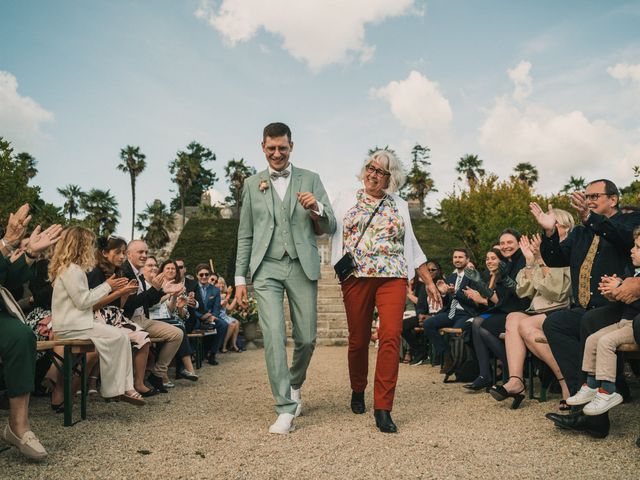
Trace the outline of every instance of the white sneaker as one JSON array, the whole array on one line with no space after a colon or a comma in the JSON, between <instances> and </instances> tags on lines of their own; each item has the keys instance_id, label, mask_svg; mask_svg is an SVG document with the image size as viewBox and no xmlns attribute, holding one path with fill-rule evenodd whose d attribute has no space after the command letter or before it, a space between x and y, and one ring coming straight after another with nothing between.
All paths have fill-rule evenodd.
<instances>
[{"instance_id":1,"label":"white sneaker","mask_svg":"<svg viewBox=\"0 0 640 480\"><path fill-rule=\"evenodd\" d=\"M580 390L574 395L568 398L567 398L566 402L568 405L575 406L587 404L592 401L595 397L598 389L594 389L590 388L587 384L583 384Z\"/></svg>"},{"instance_id":2,"label":"white sneaker","mask_svg":"<svg viewBox=\"0 0 640 480\"><path fill-rule=\"evenodd\" d=\"M295 430L295 428L293 425L294 415L285 413L279 415L277 419L269 428L269 433L285 435Z\"/></svg>"},{"instance_id":3,"label":"white sneaker","mask_svg":"<svg viewBox=\"0 0 640 480\"><path fill-rule=\"evenodd\" d=\"M585 415L594 416L602 414L623 402L623 396L616 392L609 394L605 391L599 388L594 399L584 407L583 412Z\"/></svg>"},{"instance_id":4,"label":"white sneaker","mask_svg":"<svg viewBox=\"0 0 640 480\"><path fill-rule=\"evenodd\" d=\"M301 414L302 410L301 389L302 388L296 389L295 390L292 386L291 391L291 399L297 402L298 404L296 408L295 415L295 417L299 417Z\"/></svg>"}]
</instances>

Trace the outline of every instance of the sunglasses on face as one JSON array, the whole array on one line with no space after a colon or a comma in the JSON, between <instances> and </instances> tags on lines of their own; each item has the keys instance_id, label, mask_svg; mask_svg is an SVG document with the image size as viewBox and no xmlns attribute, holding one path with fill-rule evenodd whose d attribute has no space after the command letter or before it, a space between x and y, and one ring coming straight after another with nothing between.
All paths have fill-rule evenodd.
<instances>
[{"instance_id":1,"label":"sunglasses on face","mask_svg":"<svg viewBox=\"0 0 640 480\"><path fill-rule=\"evenodd\" d=\"M209 274L207 273L202 273L197 275L199 276L197 277L209 277Z\"/></svg>"}]
</instances>

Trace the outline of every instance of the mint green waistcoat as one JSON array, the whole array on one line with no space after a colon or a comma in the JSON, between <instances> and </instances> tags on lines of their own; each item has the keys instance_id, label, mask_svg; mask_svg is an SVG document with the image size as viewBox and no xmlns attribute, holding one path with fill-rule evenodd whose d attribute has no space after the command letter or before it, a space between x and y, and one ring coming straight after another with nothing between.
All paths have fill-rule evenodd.
<instances>
[{"instance_id":1,"label":"mint green waistcoat","mask_svg":"<svg viewBox=\"0 0 640 480\"><path fill-rule=\"evenodd\" d=\"M269 189L273 200L275 223L274 231L269 246L264 256L275 259L281 259L286 253L293 259L299 258L297 252L291 233L290 221L291 217L290 211L291 189L291 181L282 201L273 187Z\"/></svg>"}]
</instances>

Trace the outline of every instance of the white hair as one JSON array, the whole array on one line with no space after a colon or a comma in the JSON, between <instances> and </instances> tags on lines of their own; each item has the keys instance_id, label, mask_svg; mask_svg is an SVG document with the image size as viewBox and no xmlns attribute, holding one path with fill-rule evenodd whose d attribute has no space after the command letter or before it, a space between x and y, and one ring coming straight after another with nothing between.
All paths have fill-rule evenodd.
<instances>
[{"instance_id":1,"label":"white hair","mask_svg":"<svg viewBox=\"0 0 640 480\"><path fill-rule=\"evenodd\" d=\"M406 178L402 164L394 152L383 149L375 151L371 156L366 159L361 169L358 179L363 181L367 166L374 161L390 173L387 187L385 190L386 193L394 193L398 192L405 182L405 178Z\"/></svg>"}]
</instances>

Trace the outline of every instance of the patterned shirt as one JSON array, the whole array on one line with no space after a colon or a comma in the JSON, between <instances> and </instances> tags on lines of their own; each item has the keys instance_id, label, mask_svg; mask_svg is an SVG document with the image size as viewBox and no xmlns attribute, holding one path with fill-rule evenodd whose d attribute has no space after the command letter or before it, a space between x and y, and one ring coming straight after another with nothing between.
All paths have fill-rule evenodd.
<instances>
[{"instance_id":1,"label":"patterned shirt","mask_svg":"<svg viewBox=\"0 0 640 480\"><path fill-rule=\"evenodd\" d=\"M380 200L369 198L361 188L356 194L357 202L345 215L343 221L343 249L352 253L358 266L355 276L364 277L407 278L407 266L404 254L404 244L405 226L404 221L393 199L387 195L384 199L382 205L379 209L354 252L354 247L359 237Z\"/></svg>"}]
</instances>

